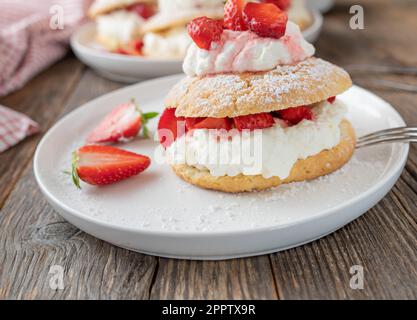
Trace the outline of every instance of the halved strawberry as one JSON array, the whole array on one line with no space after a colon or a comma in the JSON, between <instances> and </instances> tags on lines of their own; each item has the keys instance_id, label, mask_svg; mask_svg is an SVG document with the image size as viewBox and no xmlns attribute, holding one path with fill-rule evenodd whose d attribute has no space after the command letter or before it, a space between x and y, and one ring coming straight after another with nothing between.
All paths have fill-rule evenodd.
<instances>
[{"instance_id":1,"label":"halved strawberry","mask_svg":"<svg viewBox=\"0 0 417 320\"><path fill-rule=\"evenodd\" d=\"M224 28L231 30L238 31L243 31L247 30L247 28L243 18L243 10L245 6L245 0L228 0L224 8L224 20L223 24Z\"/></svg>"},{"instance_id":2,"label":"halved strawberry","mask_svg":"<svg viewBox=\"0 0 417 320\"><path fill-rule=\"evenodd\" d=\"M92 143L102 143L119 142L126 139L130 139L137 136L142 127L144 137L149 138L148 130L146 125L149 120L157 116L159 114L154 112L146 113L142 113L140 109L132 99L132 102L120 105L111 111L104 119L90 134L87 139L87 142Z\"/></svg>"},{"instance_id":3,"label":"halved strawberry","mask_svg":"<svg viewBox=\"0 0 417 320\"><path fill-rule=\"evenodd\" d=\"M336 97L334 96L329 98L326 100L330 103L334 103L336 99Z\"/></svg>"},{"instance_id":4,"label":"halved strawberry","mask_svg":"<svg viewBox=\"0 0 417 320\"><path fill-rule=\"evenodd\" d=\"M308 120L312 120L313 116L311 109L305 106L301 106L299 107L295 107L282 110L275 112L279 118L280 118L292 125L295 125L305 119Z\"/></svg>"},{"instance_id":5,"label":"halved strawberry","mask_svg":"<svg viewBox=\"0 0 417 320\"><path fill-rule=\"evenodd\" d=\"M239 131L246 130L250 130L252 131L258 129L262 129L272 127L275 123L273 117L268 113L261 113L257 114L253 114L244 116L241 116L233 118L235 126Z\"/></svg>"},{"instance_id":6,"label":"halved strawberry","mask_svg":"<svg viewBox=\"0 0 417 320\"><path fill-rule=\"evenodd\" d=\"M175 108L167 108L162 114L159 121L158 126L158 133L161 144L166 148L172 144L176 140L179 135L183 135L185 132L185 122L183 117L175 117Z\"/></svg>"},{"instance_id":7,"label":"halved strawberry","mask_svg":"<svg viewBox=\"0 0 417 320\"><path fill-rule=\"evenodd\" d=\"M275 5L271 3L249 3L245 6L243 14L246 25L249 29L257 34L262 37L281 38L285 34L288 17L286 13L280 9Z\"/></svg>"},{"instance_id":8,"label":"halved strawberry","mask_svg":"<svg viewBox=\"0 0 417 320\"><path fill-rule=\"evenodd\" d=\"M91 145L82 147L73 153L72 164L72 178L75 185L80 189L80 179L85 182L91 185L106 185L118 182L140 173L149 167L151 161L149 157L137 154L109 146L95 145Z\"/></svg>"},{"instance_id":9,"label":"halved strawberry","mask_svg":"<svg viewBox=\"0 0 417 320\"><path fill-rule=\"evenodd\" d=\"M190 36L199 48L209 50L212 42L215 42L220 40L223 30L222 22L217 20L212 19L207 17L200 17L193 20L188 24L187 29Z\"/></svg>"},{"instance_id":10,"label":"halved strawberry","mask_svg":"<svg viewBox=\"0 0 417 320\"><path fill-rule=\"evenodd\" d=\"M262 2L275 4L278 7L282 10L286 11L287 10L288 10L291 5L291 0L263 0Z\"/></svg>"},{"instance_id":11,"label":"halved strawberry","mask_svg":"<svg viewBox=\"0 0 417 320\"><path fill-rule=\"evenodd\" d=\"M156 11L154 6L150 4L142 3L138 3L132 5L127 8L128 11L131 11L136 13L140 16L145 19L148 19L154 15L155 15Z\"/></svg>"},{"instance_id":12,"label":"halved strawberry","mask_svg":"<svg viewBox=\"0 0 417 320\"><path fill-rule=\"evenodd\" d=\"M230 130L232 127L232 120L229 118L214 118L208 117L206 118L186 118L186 120L187 130L200 129L221 129Z\"/></svg>"}]
</instances>

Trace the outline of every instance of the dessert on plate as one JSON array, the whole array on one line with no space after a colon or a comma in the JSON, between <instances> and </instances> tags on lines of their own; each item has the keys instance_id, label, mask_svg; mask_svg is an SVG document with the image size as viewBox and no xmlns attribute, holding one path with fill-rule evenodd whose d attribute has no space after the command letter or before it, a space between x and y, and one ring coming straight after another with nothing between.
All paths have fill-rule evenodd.
<instances>
[{"instance_id":1,"label":"dessert on plate","mask_svg":"<svg viewBox=\"0 0 417 320\"><path fill-rule=\"evenodd\" d=\"M192 41L187 32L186 25L193 19L200 16L206 16L215 19L221 19L223 16L223 0L159 0L158 3L159 12L147 21L143 27L144 36L143 41L143 52L145 56L160 58L176 58L183 59L186 53L188 47Z\"/></svg>"},{"instance_id":2,"label":"dessert on plate","mask_svg":"<svg viewBox=\"0 0 417 320\"><path fill-rule=\"evenodd\" d=\"M286 183L310 180L336 171L349 161L354 152L356 140L354 130L346 117L346 106L336 97L352 86L351 78L344 70L326 61L314 57L315 48L305 41L297 25L288 20L287 14L272 3L244 3L237 0L231 0L226 4L224 23L204 17L193 20L187 28L194 42L188 50L183 67L187 77L172 88L166 99L166 108L159 121L158 130L161 143L165 149L166 160L180 178L199 187L233 193L266 189Z\"/></svg>"},{"instance_id":3,"label":"dessert on plate","mask_svg":"<svg viewBox=\"0 0 417 320\"><path fill-rule=\"evenodd\" d=\"M156 7L155 0L95 0L88 12L90 18L94 20L96 24L96 41L109 51L123 54L136 55L142 55L142 35L143 37L142 27L146 20L156 13Z\"/></svg>"}]
</instances>

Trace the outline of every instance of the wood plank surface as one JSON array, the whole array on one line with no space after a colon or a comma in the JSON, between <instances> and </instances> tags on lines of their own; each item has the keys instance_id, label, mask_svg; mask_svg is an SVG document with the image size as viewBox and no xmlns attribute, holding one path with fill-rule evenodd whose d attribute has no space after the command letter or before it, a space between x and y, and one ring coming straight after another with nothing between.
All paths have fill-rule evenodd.
<instances>
[{"instance_id":1,"label":"wood plank surface","mask_svg":"<svg viewBox=\"0 0 417 320\"><path fill-rule=\"evenodd\" d=\"M0 156L0 299L26 298L33 299L249 299L417 299L417 146L411 147L409 160L399 181L390 193L376 206L363 216L337 232L310 244L283 252L259 257L211 262L184 261L152 257L117 248L82 232L62 219L47 203L37 187L32 172L32 159L35 146L43 134L38 134ZM409 66L417 67L417 20L413 13L417 12L417 1L399 0L394 3L388 0L346 1L340 0L326 18L322 35L316 45L317 55L348 68L358 64ZM103 79L84 67L71 55L42 73L21 90L0 100L1 103L27 114L41 123L43 133L60 117L93 98L124 85ZM417 124L417 94L384 89L374 80L386 80L417 84L417 77L352 71L354 82L370 89L394 105L409 124ZM349 25L349 6L360 3L365 7L365 30L350 30ZM51 278L50 267L61 264L65 270L64 290L50 290L49 283ZM352 275L348 272L353 265L364 266L364 290L354 290L349 285Z\"/></svg>"}]
</instances>

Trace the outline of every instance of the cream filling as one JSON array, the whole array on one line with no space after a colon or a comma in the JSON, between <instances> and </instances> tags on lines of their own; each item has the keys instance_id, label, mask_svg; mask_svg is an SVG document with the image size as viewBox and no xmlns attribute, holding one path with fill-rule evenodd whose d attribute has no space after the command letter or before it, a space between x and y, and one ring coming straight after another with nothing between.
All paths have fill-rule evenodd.
<instances>
[{"instance_id":1,"label":"cream filling","mask_svg":"<svg viewBox=\"0 0 417 320\"><path fill-rule=\"evenodd\" d=\"M178 27L163 33L156 33L150 32L146 33L143 40L144 44L143 51L146 56L156 57L163 58L182 58L184 57L191 42L192 41L187 32L185 27Z\"/></svg>"},{"instance_id":2,"label":"cream filling","mask_svg":"<svg viewBox=\"0 0 417 320\"><path fill-rule=\"evenodd\" d=\"M138 15L138 14L124 10L119 10L109 14L100 16L96 19L97 33L99 37L104 38L110 41L120 44L126 44L132 40L136 39L140 34L142 26L145 20Z\"/></svg>"},{"instance_id":3,"label":"cream filling","mask_svg":"<svg viewBox=\"0 0 417 320\"><path fill-rule=\"evenodd\" d=\"M271 128L249 132L240 132L234 129L229 132L219 136L218 131L205 129L195 130L192 135L188 134L177 139L166 151L166 159L169 164L186 164L202 170L208 170L212 176L260 175L265 178L278 177L283 180L288 177L293 166L300 159L304 159L334 147L339 144L341 139L340 124L346 113L346 108L342 102L336 100L333 104L322 102L313 108L314 120L304 120L297 125L288 127L281 121L277 119L275 125Z\"/></svg>"}]
</instances>

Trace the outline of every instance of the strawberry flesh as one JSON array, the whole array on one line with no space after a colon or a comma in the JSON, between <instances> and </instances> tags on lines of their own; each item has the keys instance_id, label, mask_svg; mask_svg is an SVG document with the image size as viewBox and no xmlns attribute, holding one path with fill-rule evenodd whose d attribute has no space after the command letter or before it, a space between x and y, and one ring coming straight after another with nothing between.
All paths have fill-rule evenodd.
<instances>
[{"instance_id":1,"label":"strawberry flesh","mask_svg":"<svg viewBox=\"0 0 417 320\"><path fill-rule=\"evenodd\" d=\"M151 161L149 157L130 152L109 146L95 145L83 146L75 152L75 159L73 165L73 179L80 179L88 184L101 186L115 183L141 173L149 167ZM79 185L79 181L74 181L78 187Z\"/></svg>"},{"instance_id":2,"label":"strawberry flesh","mask_svg":"<svg viewBox=\"0 0 417 320\"><path fill-rule=\"evenodd\" d=\"M247 28L243 16L243 10L245 6L245 0L230 0L225 4L224 11L224 21L223 25L225 29L237 31L243 31L247 30Z\"/></svg>"},{"instance_id":3,"label":"strawberry flesh","mask_svg":"<svg viewBox=\"0 0 417 320\"><path fill-rule=\"evenodd\" d=\"M184 118L175 116L175 108L167 108L162 114L159 121L158 126L158 132L160 143L166 148L172 144L176 140L178 136L184 134L185 132ZM184 128L181 129L182 125Z\"/></svg>"},{"instance_id":4,"label":"strawberry flesh","mask_svg":"<svg viewBox=\"0 0 417 320\"><path fill-rule=\"evenodd\" d=\"M243 14L246 25L249 29L258 35L262 37L268 37L278 39L285 35L288 18L286 13L280 9L275 5L271 3L248 3L245 7Z\"/></svg>"},{"instance_id":5,"label":"strawberry flesh","mask_svg":"<svg viewBox=\"0 0 417 320\"><path fill-rule=\"evenodd\" d=\"M310 108L309 108L305 106L302 106L298 107L290 108L278 111L277 111L273 114L276 114L279 118L284 120L291 125L295 125L302 121L303 120L312 120L313 118L313 114Z\"/></svg>"},{"instance_id":6,"label":"strawberry flesh","mask_svg":"<svg viewBox=\"0 0 417 320\"><path fill-rule=\"evenodd\" d=\"M334 103L336 99L336 97L334 96L329 98L326 100L330 103Z\"/></svg>"},{"instance_id":7,"label":"strawberry flesh","mask_svg":"<svg viewBox=\"0 0 417 320\"><path fill-rule=\"evenodd\" d=\"M219 129L230 130L232 127L232 120L229 118L214 118L208 117L206 118L186 118L186 120L187 130L200 129L216 129L221 130Z\"/></svg>"},{"instance_id":8,"label":"strawberry flesh","mask_svg":"<svg viewBox=\"0 0 417 320\"><path fill-rule=\"evenodd\" d=\"M212 19L207 17L200 17L193 20L188 24L187 29L190 36L199 48L209 50L211 46L212 42L216 42L220 40L223 30L222 22L217 20Z\"/></svg>"},{"instance_id":9,"label":"strawberry flesh","mask_svg":"<svg viewBox=\"0 0 417 320\"><path fill-rule=\"evenodd\" d=\"M119 142L125 139L130 139L138 135L142 125L141 115L139 111L133 103L129 103L120 105L110 112L104 119L91 133L87 138L87 142L92 143L100 143Z\"/></svg>"},{"instance_id":10,"label":"strawberry flesh","mask_svg":"<svg viewBox=\"0 0 417 320\"><path fill-rule=\"evenodd\" d=\"M272 127L275 123L275 122L271 114L267 113L261 113L259 114L255 114L243 116L241 116L233 118L235 126L239 131L246 130L250 130L252 131L258 129L262 129Z\"/></svg>"}]
</instances>

